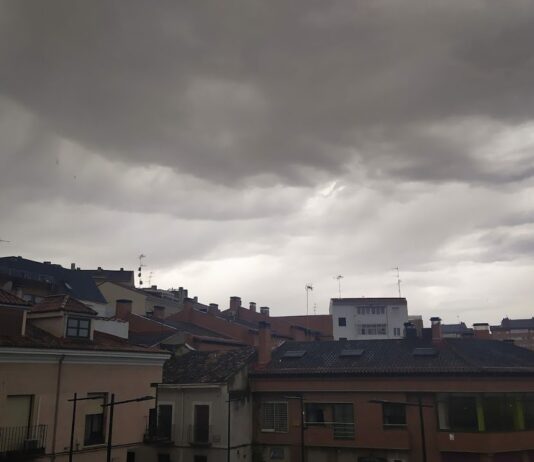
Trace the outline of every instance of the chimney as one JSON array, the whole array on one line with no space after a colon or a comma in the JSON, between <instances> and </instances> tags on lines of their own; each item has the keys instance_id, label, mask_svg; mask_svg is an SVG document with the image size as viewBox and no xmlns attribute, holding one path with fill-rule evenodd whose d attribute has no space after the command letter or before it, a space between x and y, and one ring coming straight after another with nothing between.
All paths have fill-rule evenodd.
<instances>
[{"instance_id":1,"label":"chimney","mask_svg":"<svg viewBox=\"0 0 534 462\"><path fill-rule=\"evenodd\" d=\"M211 314L217 314L219 311L218 304L214 303L210 303L209 305L208 312Z\"/></svg>"},{"instance_id":2,"label":"chimney","mask_svg":"<svg viewBox=\"0 0 534 462\"><path fill-rule=\"evenodd\" d=\"M76 270L76 265L75 263L71 263L71 265L70 269L72 270Z\"/></svg>"},{"instance_id":3,"label":"chimney","mask_svg":"<svg viewBox=\"0 0 534 462\"><path fill-rule=\"evenodd\" d=\"M264 321L259 321L259 331L258 362L259 366L268 364L271 360L272 339L271 338L271 327L269 323Z\"/></svg>"},{"instance_id":4,"label":"chimney","mask_svg":"<svg viewBox=\"0 0 534 462\"><path fill-rule=\"evenodd\" d=\"M121 272L125 270L124 269L122 266L120 269Z\"/></svg>"},{"instance_id":5,"label":"chimney","mask_svg":"<svg viewBox=\"0 0 534 462\"><path fill-rule=\"evenodd\" d=\"M160 305L155 305L153 308L153 318L158 319L164 319L165 317L165 307Z\"/></svg>"},{"instance_id":6,"label":"chimney","mask_svg":"<svg viewBox=\"0 0 534 462\"><path fill-rule=\"evenodd\" d=\"M234 296L230 297L230 304L229 306L230 310L235 310L237 311L241 306L241 298L237 296Z\"/></svg>"},{"instance_id":7,"label":"chimney","mask_svg":"<svg viewBox=\"0 0 534 462\"><path fill-rule=\"evenodd\" d=\"M260 313L267 316L268 317L270 312L270 308L266 306L262 306L264 307L260 307Z\"/></svg>"},{"instance_id":8,"label":"chimney","mask_svg":"<svg viewBox=\"0 0 534 462\"><path fill-rule=\"evenodd\" d=\"M478 339L486 339L490 338L490 331L489 324L487 323L474 323L473 325L474 337Z\"/></svg>"},{"instance_id":9,"label":"chimney","mask_svg":"<svg viewBox=\"0 0 534 462\"><path fill-rule=\"evenodd\" d=\"M408 339L413 339L417 338L417 330L415 326L412 322L405 322L404 324L405 334L405 338Z\"/></svg>"},{"instance_id":10,"label":"chimney","mask_svg":"<svg viewBox=\"0 0 534 462\"><path fill-rule=\"evenodd\" d=\"M123 299L118 299L116 302L116 317L120 319L126 320L131 313L132 311L132 302L131 300Z\"/></svg>"},{"instance_id":11,"label":"chimney","mask_svg":"<svg viewBox=\"0 0 534 462\"><path fill-rule=\"evenodd\" d=\"M151 289L153 290L157 290L157 285L151 285Z\"/></svg>"},{"instance_id":12,"label":"chimney","mask_svg":"<svg viewBox=\"0 0 534 462\"><path fill-rule=\"evenodd\" d=\"M443 339L441 323L441 318L437 317L431 317L430 319L431 323L432 341L433 342L438 343L442 341Z\"/></svg>"},{"instance_id":13,"label":"chimney","mask_svg":"<svg viewBox=\"0 0 534 462\"><path fill-rule=\"evenodd\" d=\"M255 312L256 312L256 304L255 302L251 302L250 301L249 306L250 311Z\"/></svg>"}]
</instances>

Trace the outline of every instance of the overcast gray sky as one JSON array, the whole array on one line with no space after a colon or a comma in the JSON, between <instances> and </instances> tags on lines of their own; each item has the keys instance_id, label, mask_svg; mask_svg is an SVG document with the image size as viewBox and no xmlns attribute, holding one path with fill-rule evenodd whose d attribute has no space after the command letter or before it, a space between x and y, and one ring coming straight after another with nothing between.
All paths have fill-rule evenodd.
<instances>
[{"instance_id":1,"label":"overcast gray sky","mask_svg":"<svg viewBox=\"0 0 534 462\"><path fill-rule=\"evenodd\" d=\"M303 313L306 309L305 283L315 283L309 311L327 312L329 298L337 295L336 274L342 274L342 296L397 296L394 266L401 266L402 288L412 314L439 315L447 322L498 322L503 317L532 317L534 294L534 2L527 0L415 1L374 0L110 1L49 1L0 0L0 239L0 253L85 267L136 268L138 254L144 253L153 284L186 287L202 301L226 307L231 294L270 307L274 315Z\"/></svg>"}]
</instances>

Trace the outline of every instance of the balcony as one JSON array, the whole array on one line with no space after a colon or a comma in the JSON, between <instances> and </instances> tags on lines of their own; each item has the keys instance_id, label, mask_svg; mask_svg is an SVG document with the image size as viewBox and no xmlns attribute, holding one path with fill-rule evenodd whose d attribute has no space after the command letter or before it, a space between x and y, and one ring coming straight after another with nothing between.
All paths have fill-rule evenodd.
<instances>
[{"instance_id":1,"label":"balcony","mask_svg":"<svg viewBox=\"0 0 534 462\"><path fill-rule=\"evenodd\" d=\"M17 461L30 460L38 457L45 453L47 425L37 425L35 426L5 427L0 427L0 461Z\"/></svg>"},{"instance_id":2,"label":"balcony","mask_svg":"<svg viewBox=\"0 0 534 462\"><path fill-rule=\"evenodd\" d=\"M189 425L188 430L188 441L191 446L210 446L213 442L212 426L208 425Z\"/></svg>"},{"instance_id":3,"label":"balcony","mask_svg":"<svg viewBox=\"0 0 534 462\"><path fill-rule=\"evenodd\" d=\"M144 435L143 441L147 444L162 445L173 445L174 429L174 425L149 425L146 429Z\"/></svg>"}]
</instances>

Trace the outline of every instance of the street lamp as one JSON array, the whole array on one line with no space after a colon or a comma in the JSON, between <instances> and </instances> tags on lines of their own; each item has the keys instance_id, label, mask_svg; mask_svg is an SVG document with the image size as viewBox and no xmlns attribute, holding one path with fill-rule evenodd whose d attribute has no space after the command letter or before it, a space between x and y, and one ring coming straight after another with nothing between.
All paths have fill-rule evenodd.
<instances>
[{"instance_id":1,"label":"street lamp","mask_svg":"<svg viewBox=\"0 0 534 462\"><path fill-rule=\"evenodd\" d=\"M425 431L424 427L423 408L426 407L431 408L435 406L427 404L422 404L421 397L419 393L417 397L418 398L417 403L406 402L383 400L374 399L368 401L369 403L380 404L395 404L409 406L414 407L418 407L419 411L420 430L421 434L422 446L422 458L423 462L427 462L426 445Z\"/></svg>"},{"instance_id":2,"label":"street lamp","mask_svg":"<svg viewBox=\"0 0 534 462\"><path fill-rule=\"evenodd\" d=\"M284 396L285 399L295 399L300 401L301 421L301 427L300 425L301 430L300 434L301 452L301 462L305 462L305 455L304 448L305 450L304 439L304 406L303 397L302 395L300 396Z\"/></svg>"},{"instance_id":3,"label":"street lamp","mask_svg":"<svg viewBox=\"0 0 534 462\"><path fill-rule=\"evenodd\" d=\"M103 403L102 407L110 407L109 422L108 434L107 449L107 462L111 462L112 439L113 423L113 419L114 409L115 405L124 404L134 402L138 402L151 400L156 398L152 396L144 396L137 398L115 402L115 395L116 394L112 393L110 403L104 404Z\"/></svg>"},{"instance_id":4,"label":"street lamp","mask_svg":"<svg viewBox=\"0 0 534 462\"><path fill-rule=\"evenodd\" d=\"M69 462L72 462L73 458L73 451L74 437L75 423L77 406L77 402L80 401L91 400L102 399L102 396L94 396L82 398L78 398L75 392L73 398L68 400L68 402L73 402L72 420L71 427L70 443L69 454Z\"/></svg>"}]
</instances>

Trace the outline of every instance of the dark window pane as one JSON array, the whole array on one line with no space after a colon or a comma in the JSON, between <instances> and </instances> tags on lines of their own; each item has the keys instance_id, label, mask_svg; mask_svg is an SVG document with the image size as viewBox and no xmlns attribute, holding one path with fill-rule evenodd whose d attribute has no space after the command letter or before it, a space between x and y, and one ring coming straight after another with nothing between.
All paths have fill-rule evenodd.
<instances>
[{"instance_id":1,"label":"dark window pane","mask_svg":"<svg viewBox=\"0 0 534 462\"><path fill-rule=\"evenodd\" d=\"M70 336L77 336L78 332L76 328L68 328L67 331L67 335Z\"/></svg>"},{"instance_id":2,"label":"dark window pane","mask_svg":"<svg viewBox=\"0 0 534 462\"><path fill-rule=\"evenodd\" d=\"M384 403L383 406L383 424L387 426L388 425L406 425L406 409L405 405L401 404L396 404Z\"/></svg>"},{"instance_id":3,"label":"dark window pane","mask_svg":"<svg viewBox=\"0 0 534 462\"><path fill-rule=\"evenodd\" d=\"M310 404L306 404L305 408L305 412L306 424L313 425L324 425L325 421L325 404L311 403Z\"/></svg>"},{"instance_id":4,"label":"dark window pane","mask_svg":"<svg viewBox=\"0 0 534 462\"><path fill-rule=\"evenodd\" d=\"M338 326L346 326L346 319L345 317L342 317L338 318Z\"/></svg>"},{"instance_id":5,"label":"dark window pane","mask_svg":"<svg viewBox=\"0 0 534 462\"><path fill-rule=\"evenodd\" d=\"M79 320L79 327L81 328L88 329L89 327L89 320Z\"/></svg>"},{"instance_id":6,"label":"dark window pane","mask_svg":"<svg viewBox=\"0 0 534 462\"><path fill-rule=\"evenodd\" d=\"M67 323L68 327L77 327L78 325L78 319L68 318Z\"/></svg>"},{"instance_id":7,"label":"dark window pane","mask_svg":"<svg viewBox=\"0 0 534 462\"><path fill-rule=\"evenodd\" d=\"M534 394L527 394L523 396L523 407L525 427L527 429L534 429Z\"/></svg>"},{"instance_id":8,"label":"dark window pane","mask_svg":"<svg viewBox=\"0 0 534 462\"><path fill-rule=\"evenodd\" d=\"M85 424L85 433L84 444L87 445L100 444L104 443L103 422L103 414L93 414L89 415L86 415Z\"/></svg>"},{"instance_id":9,"label":"dark window pane","mask_svg":"<svg viewBox=\"0 0 534 462\"><path fill-rule=\"evenodd\" d=\"M507 395L489 395L484 397L483 402L486 431L507 431L514 430L514 402L512 397Z\"/></svg>"},{"instance_id":10,"label":"dark window pane","mask_svg":"<svg viewBox=\"0 0 534 462\"><path fill-rule=\"evenodd\" d=\"M477 414L476 397L472 396L457 396L451 395L449 399L449 424L451 430L462 431L478 431L478 423Z\"/></svg>"},{"instance_id":11,"label":"dark window pane","mask_svg":"<svg viewBox=\"0 0 534 462\"><path fill-rule=\"evenodd\" d=\"M354 429L353 404L333 404L333 412L334 422L333 426L334 434L334 439L354 439Z\"/></svg>"},{"instance_id":12,"label":"dark window pane","mask_svg":"<svg viewBox=\"0 0 534 462\"><path fill-rule=\"evenodd\" d=\"M89 337L89 330L87 329L79 329L78 334L79 337Z\"/></svg>"}]
</instances>

